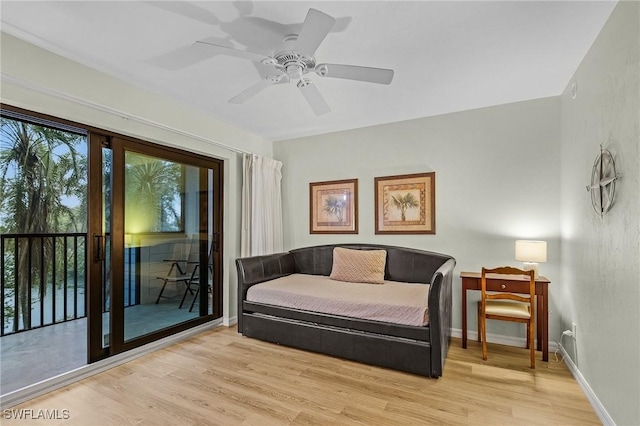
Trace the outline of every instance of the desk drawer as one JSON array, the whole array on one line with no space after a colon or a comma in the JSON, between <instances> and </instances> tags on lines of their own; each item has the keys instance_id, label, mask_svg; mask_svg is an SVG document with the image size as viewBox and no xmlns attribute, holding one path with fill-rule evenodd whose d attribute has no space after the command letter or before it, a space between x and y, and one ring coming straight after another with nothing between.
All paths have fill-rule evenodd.
<instances>
[{"instance_id":1,"label":"desk drawer","mask_svg":"<svg viewBox=\"0 0 640 426\"><path fill-rule=\"evenodd\" d=\"M487 291L508 292L529 294L529 283L525 282L510 281L498 280L490 280L490 278L487 282Z\"/></svg>"}]
</instances>

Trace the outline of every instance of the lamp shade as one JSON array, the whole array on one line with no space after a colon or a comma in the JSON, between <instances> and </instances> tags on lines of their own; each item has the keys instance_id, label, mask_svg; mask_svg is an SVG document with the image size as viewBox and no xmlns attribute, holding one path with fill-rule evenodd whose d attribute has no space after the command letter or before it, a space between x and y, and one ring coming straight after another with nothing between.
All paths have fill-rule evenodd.
<instances>
[{"instance_id":1,"label":"lamp shade","mask_svg":"<svg viewBox=\"0 0 640 426\"><path fill-rule=\"evenodd\" d=\"M546 241L518 240L515 241L515 260L526 262L547 262L547 245Z\"/></svg>"}]
</instances>

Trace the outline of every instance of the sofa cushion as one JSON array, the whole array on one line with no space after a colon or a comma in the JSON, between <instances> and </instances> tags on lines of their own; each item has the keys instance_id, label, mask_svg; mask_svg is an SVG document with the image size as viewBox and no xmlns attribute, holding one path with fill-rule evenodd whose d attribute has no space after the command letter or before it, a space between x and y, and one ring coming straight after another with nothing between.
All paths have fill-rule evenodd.
<instances>
[{"instance_id":1,"label":"sofa cushion","mask_svg":"<svg viewBox=\"0 0 640 426\"><path fill-rule=\"evenodd\" d=\"M358 283L337 281L325 276L298 274L291 275L251 286L247 293L247 301L311 312L399 324L422 327L428 323L428 302L430 285L403 283L386 281L381 285L365 285Z\"/></svg>"},{"instance_id":2,"label":"sofa cushion","mask_svg":"<svg viewBox=\"0 0 640 426\"><path fill-rule=\"evenodd\" d=\"M335 247L333 251L333 264L330 278L336 280L349 282L381 284L384 282L384 278L386 259L386 250L353 250L339 247Z\"/></svg>"}]
</instances>

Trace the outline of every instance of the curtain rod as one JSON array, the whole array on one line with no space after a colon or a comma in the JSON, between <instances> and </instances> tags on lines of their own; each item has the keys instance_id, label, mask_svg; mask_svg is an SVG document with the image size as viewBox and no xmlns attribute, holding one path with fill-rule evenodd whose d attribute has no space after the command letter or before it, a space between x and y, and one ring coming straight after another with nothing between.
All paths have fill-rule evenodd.
<instances>
[{"instance_id":1,"label":"curtain rod","mask_svg":"<svg viewBox=\"0 0 640 426\"><path fill-rule=\"evenodd\" d=\"M0 71L0 80L44 94L85 106L120 117L124 119L133 121L194 139L234 152L244 154L254 154L251 152L236 148L229 145L169 126L132 114L113 108L109 107L78 97L71 95L52 89L22 78Z\"/></svg>"}]
</instances>

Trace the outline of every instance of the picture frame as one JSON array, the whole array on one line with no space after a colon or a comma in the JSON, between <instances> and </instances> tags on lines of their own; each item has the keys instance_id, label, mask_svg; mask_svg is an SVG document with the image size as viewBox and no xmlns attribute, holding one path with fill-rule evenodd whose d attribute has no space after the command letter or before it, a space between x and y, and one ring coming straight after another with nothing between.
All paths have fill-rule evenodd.
<instances>
[{"instance_id":1,"label":"picture frame","mask_svg":"<svg viewBox=\"0 0 640 426\"><path fill-rule=\"evenodd\" d=\"M436 230L435 223L435 172L379 177L374 178L375 210L375 234L435 234Z\"/></svg>"},{"instance_id":2,"label":"picture frame","mask_svg":"<svg viewBox=\"0 0 640 426\"><path fill-rule=\"evenodd\" d=\"M358 234L358 179L347 179L341 180L318 182L312 182L309 184L310 202L310 234Z\"/></svg>"}]
</instances>

